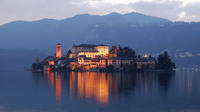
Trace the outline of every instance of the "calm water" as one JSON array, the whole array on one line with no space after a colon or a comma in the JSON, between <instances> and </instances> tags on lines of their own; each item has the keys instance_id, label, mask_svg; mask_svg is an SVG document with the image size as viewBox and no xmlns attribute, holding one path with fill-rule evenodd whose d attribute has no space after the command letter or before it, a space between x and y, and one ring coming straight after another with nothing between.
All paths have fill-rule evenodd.
<instances>
[{"instance_id":1,"label":"calm water","mask_svg":"<svg viewBox=\"0 0 200 112\"><path fill-rule=\"evenodd\" d=\"M54 73L50 72L44 73L34 73L26 71L20 70L14 70L0 70L0 112L183 112L200 112L200 73L194 72L177 72L172 74L168 73L155 73L151 72L147 73L107 73L77 73L73 72L69 73Z\"/></svg>"}]
</instances>

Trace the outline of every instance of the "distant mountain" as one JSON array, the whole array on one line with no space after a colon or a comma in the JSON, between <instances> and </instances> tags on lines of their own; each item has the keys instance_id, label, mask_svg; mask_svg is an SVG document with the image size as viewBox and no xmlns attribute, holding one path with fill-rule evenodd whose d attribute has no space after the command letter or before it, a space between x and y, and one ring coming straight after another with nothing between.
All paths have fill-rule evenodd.
<instances>
[{"instance_id":1,"label":"distant mountain","mask_svg":"<svg viewBox=\"0 0 200 112\"><path fill-rule=\"evenodd\" d=\"M107 15L102 16L85 14L76 16L62 20L47 19L43 19L38 21L24 22L26 21L17 21L6 24L0 26L0 48L19 48L34 49L36 48L48 50L55 51L55 46L57 42L63 43L65 49L71 48L72 44L89 43L116 45L120 44L122 45L126 45L135 49L140 52L154 53L155 55L160 52L166 50L175 55L183 54L185 52L190 52L194 54L200 54L199 47L200 49L200 23L171 22L169 20L156 17L148 16L142 14L136 13L129 13L124 15L116 13L112 13Z\"/></svg>"},{"instance_id":2,"label":"distant mountain","mask_svg":"<svg viewBox=\"0 0 200 112\"><path fill-rule=\"evenodd\" d=\"M94 15L82 14L84 15L79 15L66 19L63 20L45 19L37 21L28 22L22 21L17 21L6 24L0 26L0 37L1 39L0 44L0 48L47 48L55 46L55 43L60 42L64 43L68 46L70 46L74 43L80 43L94 41L94 39L97 43L99 38L104 38L109 36L109 39L113 39L115 42L115 40L114 36L117 34L113 34L107 35L103 33L104 29L107 32L111 33L115 33L115 31L121 35L123 35L123 32L119 32L118 31L121 26L123 27L138 26L152 24L169 22L169 20L164 19L145 15L137 13L131 13L122 15L117 13L113 13L106 15L102 16ZM124 38L124 35L123 37L120 38ZM136 35L131 35L134 36Z\"/></svg>"},{"instance_id":3,"label":"distant mountain","mask_svg":"<svg viewBox=\"0 0 200 112\"><path fill-rule=\"evenodd\" d=\"M36 50L19 49L4 49L0 48L0 70L4 70L6 69L10 70L10 69L14 70L19 69L30 68L32 63L34 62L34 57L40 57L41 59L47 56L49 54L46 54L43 52L39 50L34 49Z\"/></svg>"}]
</instances>

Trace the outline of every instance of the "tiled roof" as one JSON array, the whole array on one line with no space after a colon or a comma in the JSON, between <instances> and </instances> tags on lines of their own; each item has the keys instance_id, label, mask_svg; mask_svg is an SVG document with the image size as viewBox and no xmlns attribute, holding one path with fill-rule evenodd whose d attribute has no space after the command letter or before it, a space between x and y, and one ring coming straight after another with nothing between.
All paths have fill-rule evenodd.
<instances>
[{"instance_id":1,"label":"tiled roof","mask_svg":"<svg viewBox=\"0 0 200 112\"><path fill-rule=\"evenodd\" d=\"M102 46L106 46L108 45L99 44L101 45L89 44L82 44L78 45L73 45L73 47L93 47Z\"/></svg>"}]
</instances>

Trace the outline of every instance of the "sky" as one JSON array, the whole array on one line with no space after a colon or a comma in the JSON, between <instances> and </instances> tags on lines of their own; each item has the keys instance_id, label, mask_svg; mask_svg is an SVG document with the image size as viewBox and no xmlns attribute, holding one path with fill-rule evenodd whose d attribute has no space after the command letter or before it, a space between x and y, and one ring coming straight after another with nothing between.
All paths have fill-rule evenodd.
<instances>
[{"instance_id":1,"label":"sky","mask_svg":"<svg viewBox=\"0 0 200 112\"><path fill-rule=\"evenodd\" d=\"M45 18L56 19L60 20L80 14L84 14L89 13L87 14L104 15L113 12L123 13L121 14L132 12L136 12L148 15L155 16L168 19L174 21L184 21L189 22L196 21L194 22L200 21L200 0L0 0L0 25L14 21L18 20L31 21L37 20Z\"/></svg>"}]
</instances>

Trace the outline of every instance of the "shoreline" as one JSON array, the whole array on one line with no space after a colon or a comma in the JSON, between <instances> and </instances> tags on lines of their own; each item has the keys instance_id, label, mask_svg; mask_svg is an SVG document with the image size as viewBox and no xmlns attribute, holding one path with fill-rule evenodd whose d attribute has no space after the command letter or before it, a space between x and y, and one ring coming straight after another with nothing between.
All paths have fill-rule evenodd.
<instances>
[{"instance_id":1,"label":"shoreline","mask_svg":"<svg viewBox=\"0 0 200 112\"><path fill-rule=\"evenodd\" d=\"M125 73L130 73L130 72L134 73L135 71L135 73L140 72L176 72L176 70L142 70L128 71L73 71L69 70L71 71L66 70L63 70L59 71L49 71L52 72L92 72L107 73L120 73L118 72ZM49 72L47 71L35 70L31 69L25 69L25 71L40 72Z\"/></svg>"}]
</instances>

